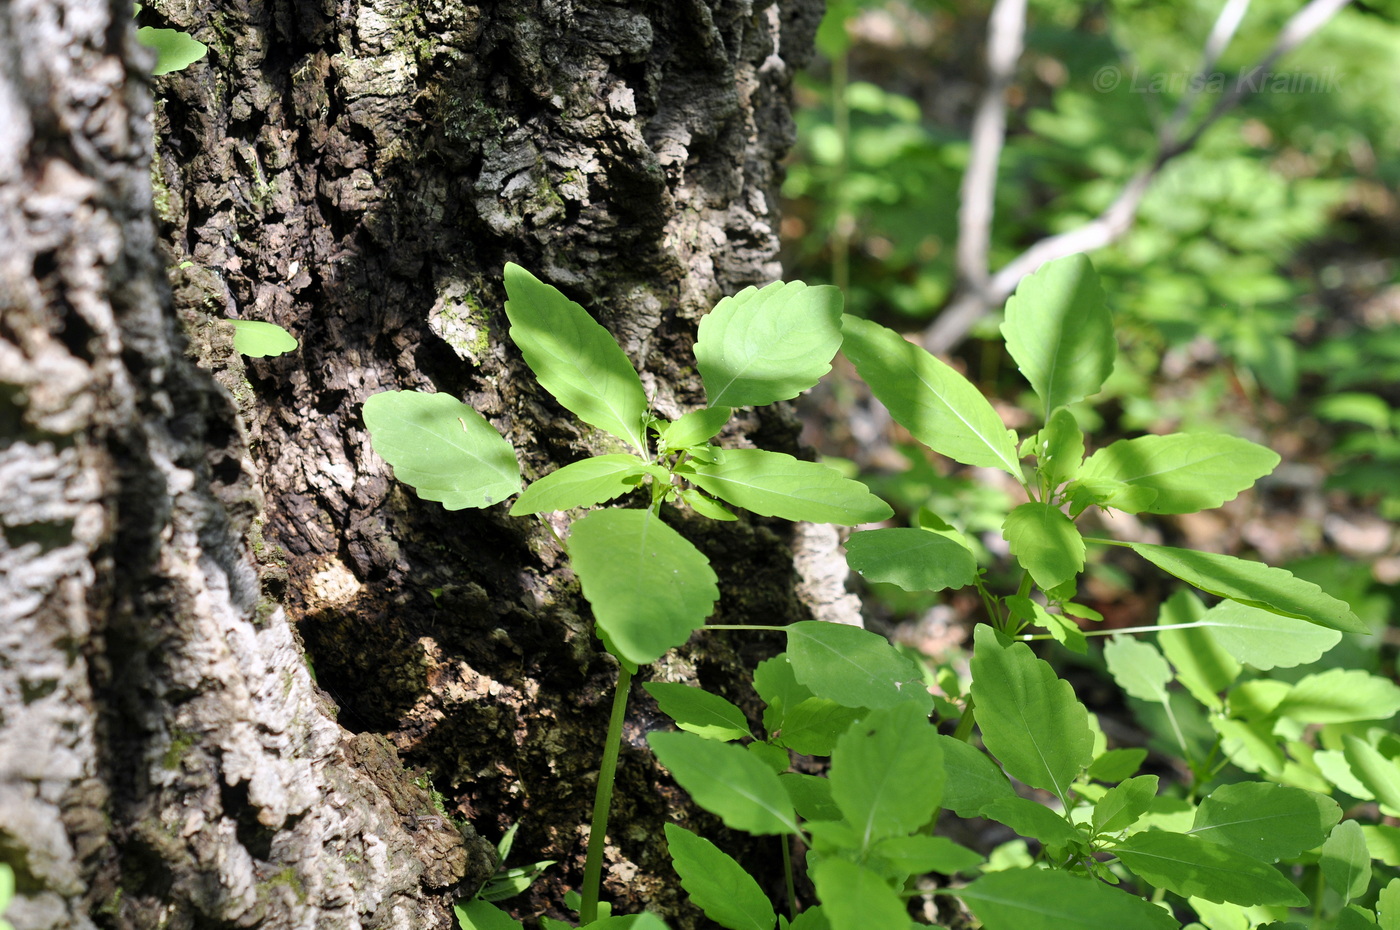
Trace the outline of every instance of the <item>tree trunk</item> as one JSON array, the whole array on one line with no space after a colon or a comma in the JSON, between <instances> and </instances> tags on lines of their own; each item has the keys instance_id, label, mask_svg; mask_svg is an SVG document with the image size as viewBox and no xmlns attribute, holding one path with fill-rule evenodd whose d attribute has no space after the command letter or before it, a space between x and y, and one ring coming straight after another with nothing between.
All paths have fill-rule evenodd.
<instances>
[{"instance_id":1,"label":"tree trunk","mask_svg":"<svg viewBox=\"0 0 1400 930\"><path fill-rule=\"evenodd\" d=\"M133 54L125 4L93 0L14 0L0 9L0 115L0 284L0 521L5 529L0 586L0 859L16 866L21 894L9 915L16 927L451 927L450 898L473 892L494 866L485 841L435 808L435 800L493 841L521 821L511 864L559 860L513 910L562 917L562 890L577 886L615 664L600 652L586 607L547 527L493 509L452 513L416 498L371 451L358 409L369 394L395 387L447 391L472 403L512 440L531 479L604 445L539 390L505 334L500 269L513 259L598 313L639 368L659 414L672 417L704 400L689 354L697 318L723 295L776 278L776 164L791 140L787 85L810 47L820 0L449 3L438 0L165 0L141 15L208 43L208 58L157 82L155 208L176 287L171 315L149 215L147 93L122 65ZM653 908L679 928L703 925L683 902L659 836L663 819L694 822L740 857L762 856L778 882L776 844L752 848L691 808L645 751L644 732L665 722L638 688L629 715L604 888L620 914ZM724 590L716 620L773 623L851 611L828 562L833 536L764 519L714 526L675 518L714 562ZM744 671L781 645L754 635L704 634L650 671L655 678L702 682L753 709ZM244 365L221 318L276 321L302 340L297 353ZM784 409L741 418L729 439L796 453L796 423ZM224 388L182 355L181 323L198 360Z\"/></svg>"}]
</instances>

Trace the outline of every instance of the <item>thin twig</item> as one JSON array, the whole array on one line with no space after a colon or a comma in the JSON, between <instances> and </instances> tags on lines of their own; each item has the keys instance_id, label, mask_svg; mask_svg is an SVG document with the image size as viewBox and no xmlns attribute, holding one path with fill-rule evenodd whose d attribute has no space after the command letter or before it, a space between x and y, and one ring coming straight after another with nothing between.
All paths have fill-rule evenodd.
<instances>
[{"instance_id":1,"label":"thin twig","mask_svg":"<svg viewBox=\"0 0 1400 930\"><path fill-rule=\"evenodd\" d=\"M975 291L984 291L990 280L990 241L995 209L997 170L1006 130L1006 94L1011 85L1022 50L1025 26L1026 0L997 0L988 22L987 83L972 124L968 164L961 187L956 263L958 276L963 286Z\"/></svg>"},{"instance_id":2,"label":"thin twig","mask_svg":"<svg viewBox=\"0 0 1400 930\"><path fill-rule=\"evenodd\" d=\"M1238 80L1187 137L1163 139L1149 166L1129 180L1119 195L1099 216L1076 229L1040 240L996 273L984 289L963 291L924 331L921 341L930 352L943 355L959 344L979 319L1010 296L1022 278L1050 260L1103 247L1122 237L1130 228L1144 196L1167 162L1193 148L1207 130L1245 97L1258 91L1259 78L1266 74L1275 61L1312 35L1351 1L1347 0L1312 0L1286 23L1271 49L1252 69Z\"/></svg>"}]
</instances>

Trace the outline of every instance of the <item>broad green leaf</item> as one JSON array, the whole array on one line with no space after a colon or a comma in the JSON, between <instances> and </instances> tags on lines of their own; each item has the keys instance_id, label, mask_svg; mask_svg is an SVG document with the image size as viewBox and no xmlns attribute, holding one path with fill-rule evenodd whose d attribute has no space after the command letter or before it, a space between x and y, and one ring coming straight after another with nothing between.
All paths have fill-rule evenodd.
<instances>
[{"instance_id":1,"label":"broad green leaf","mask_svg":"<svg viewBox=\"0 0 1400 930\"><path fill-rule=\"evenodd\" d=\"M1211 716L1208 723L1222 737L1221 749L1230 761L1249 772L1262 772L1276 777L1281 776L1287 761L1273 733L1271 721L1250 721Z\"/></svg>"},{"instance_id":2,"label":"broad green leaf","mask_svg":"<svg viewBox=\"0 0 1400 930\"><path fill-rule=\"evenodd\" d=\"M648 734L647 740L657 758L699 805L718 816L730 827L756 834L781 834L798 832L793 806L776 773L762 761L736 744L707 740L692 733L659 731Z\"/></svg>"},{"instance_id":3,"label":"broad green leaf","mask_svg":"<svg viewBox=\"0 0 1400 930\"><path fill-rule=\"evenodd\" d=\"M298 349L298 341L286 330L278 325L262 321L244 320L232 320L235 329L234 340L234 349L244 355L257 358L278 356ZM170 32L174 30L160 30Z\"/></svg>"},{"instance_id":4,"label":"broad green leaf","mask_svg":"<svg viewBox=\"0 0 1400 930\"><path fill-rule=\"evenodd\" d=\"M1339 642L1342 634L1337 630L1227 599L1214 606L1201 617L1207 636L1233 658L1260 670L1293 667L1314 662Z\"/></svg>"},{"instance_id":5,"label":"broad green leaf","mask_svg":"<svg viewBox=\"0 0 1400 930\"><path fill-rule=\"evenodd\" d=\"M1164 514L1181 514L1219 507L1253 485L1256 480L1272 471L1281 460L1275 452L1240 437L1210 434L1173 434L1164 436L1147 436L1117 441L1091 455L1083 464L1079 477L1086 480L1107 479L1154 490L1156 494L1144 508L1133 509L1127 501L1113 504L1122 511Z\"/></svg>"},{"instance_id":6,"label":"broad green leaf","mask_svg":"<svg viewBox=\"0 0 1400 930\"><path fill-rule=\"evenodd\" d=\"M1172 680L1172 670L1166 661L1153 645L1116 633L1104 647L1104 656L1109 672L1121 688L1128 694L1141 700L1164 704L1170 700L1166 685Z\"/></svg>"},{"instance_id":7,"label":"broad green leaf","mask_svg":"<svg viewBox=\"0 0 1400 930\"><path fill-rule=\"evenodd\" d=\"M188 34L174 29L150 27L139 27L137 31L137 41L141 44L156 50L157 59L151 75L158 76L184 69L207 54L208 47Z\"/></svg>"},{"instance_id":8,"label":"broad green leaf","mask_svg":"<svg viewBox=\"0 0 1400 930\"><path fill-rule=\"evenodd\" d=\"M646 682L643 687L656 701L661 711L671 717L680 728L707 738L725 741L745 738L751 736L747 719L741 710L723 697L693 686L680 683Z\"/></svg>"},{"instance_id":9,"label":"broad green leaf","mask_svg":"<svg viewBox=\"0 0 1400 930\"><path fill-rule=\"evenodd\" d=\"M784 774L791 768L792 760L788 750L779 746L766 742L755 741L747 744L744 748L759 759L777 774Z\"/></svg>"},{"instance_id":10,"label":"broad green leaf","mask_svg":"<svg viewBox=\"0 0 1400 930\"><path fill-rule=\"evenodd\" d=\"M1019 835L1035 839L1047 846L1061 848L1088 840L1087 836L1059 815L1037 802L1019 797L998 799L985 805L980 812L981 816L1001 823L1009 827Z\"/></svg>"},{"instance_id":11,"label":"broad green leaf","mask_svg":"<svg viewBox=\"0 0 1400 930\"><path fill-rule=\"evenodd\" d=\"M801 461L787 454L754 449L725 450L723 458L715 463L695 462L686 477L701 488L720 499L758 514L791 520L855 525L887 519L893 512L887 504L874 495L860 482L846 478L833 468L819 463Z\"/></svg>"},{"instance_id":12,"label":"broad green leaf","mask_svg":"<svg viewBox=\"0 0 1400 930\"><path fill-rule=\"evenodd\" d=\"M939 735L939 742L942 748L945 772L943 805L962 817L976 817L983 806L998 799L1016 797L1016 793L1007 778L986 754L965 742L946 735Z\"/></svg>"},{"instance_id":13,"label":"broad green leaf","mask_svg":"<svg viewBox=\"0 0 1400 930\"><path fill-rule=\"evenodd\" d=\"M1351 734L1343 736L1344 754L1353 774L1392 815L1400 814L1400 766L1363 740Z\"/></svg>"},{"instance_id":14,"label":"broad green leaf","mask_svg":"<svg viewBox=\"0 0 1400 930\"><path fill-rule=\"evenodd\" d=\"M806 686L798 682L787 653L782 653L760 663L755 668L753 676L754 689L766 705L763 717L763 724L770 733L782 727L784 712L798 703L814 696Z\"/></svg>"},{"instance_id":15,"label":"broad green leaf","mask_svg":"<svg viewBox=\"0 0 1400 930\"><path fill-rule=\"evenodd\" d=\"M1368 909L1356 904L1348 904L1339 912L1331 930L1375 930L1379 926L1373 913Z\"/></svg>"},{"instance_id":16,"label":"broad green leaf","mask_svg":"<svg viewBox=\"0 0 1400 930\"><path fill-rule=\"evenodd\" d=\"M1010 775L1033 787L1050 791L1066 802L1071 783L1092 760L1093 740L1085 707L1076 700L1071 684L1058 678L1048 664L1034 656L1025 643L1003 644L991 627L980 623L975 630L975 651L971 663L973 680L971 690L985 745Z\"/></svg>"},{"instance_id":17,"label":"broad green leaf","mask_svg":"<svg viewBox=\"0 0 1400 930\"><path fill-rule=\"evenodd\" d=\"M830 930L897 930L906 930L910 922L903 899L875 873L843 858L822 858L810 871Z\"/></svg>"},{"instance_id":18,"label":"broad green leaf","mask_svg":"<svg viewBox=\"0 0 1400 930\"><path fill-rule=\"evenodd\" d=\"M493 904L479 898L455 904L453 910L461 930L523 930L523 924L511 917Z\"/></svg>"},{"instance_id":19,"label":"broad green leaf","mask_svg":"<svg viewBox=\"0 0 1400 930\"><path fill-rule=\"evenodd\" d=\"M710 498L694 488L683 488L680 493L680 499L689 505L698 514L707 518L724 521L733 521L739 519L726 506Z\"/></svg>"},{"instance_id":20,"label":"broad green leaf","mask_svg":"<svg viewBox=\"0 0 1400 930\"><path fill-rule=\"evenodd\" d=\"M1003 523L1002 533L1018 563L1027 570L1041 589L1048 590L1074 578L1083 570L1085 559L1084 541L1073 521L1056 507L1045 502L1031 501L1013 508Z\"/></svg>"},{"instance_id":21,"label":"broad green leaf","mask_svg":"<svg viewBox=\"0 0 1400 930\"><path fill-rule=\"evenodd\" d=\"M977 563L972 553L953 539L921 529L903 528L886 528L853 533L845 544L849 566L871 582L892 583L907 591L940 591L946 588L960 588L973 583L977 574Z\"/></svg>"},{"instance_id":22,"label":"broad green leaf","mask_svg":"<svg viewBox=\"0 0 1400 930\"><path fill-rule=\"evenodd\" d=\"M1081 475L1069 482L1064 491L1070 503L1070 514L1076 517L1089 506L1112 508L1133 513L1141 512L1150 507L1158 492L1151 488L1131 485L1125 482L1104 478L1088 478Z\"/></svg>"},{"instance_id":23,"label":"broad green leaf","mask_svg":"<svg viewBox=\"0 0 1400 930\"><path fill-rule=\"evenodd\" d=\"M1157 792L1159 781L1156 775L1142 775L1126 779L1105 793L1095 804L1092 816L1092 825L1095 833L1115 833L1131 826L1148 811Z\"/></svg>"},{"instance_id":24,"label":"broad green leaf","mask_svg":"<svg viewBox=\"0 0 1400 930\"><path fill-rule=\"evenodd\" d=\"M731 418L732 407L706 407L688 412L676 420L661 427L660 434L666 451L673 451L705 443L719 433Z\"/></svg>"},{"instance_id":25,"label":"broad green leaf","mask_svg":"<svg viewBox=\"0 0 1400 930\"><path fill-rule=\"evenodd\" d=\"M642 914L605 917L583 926L578 930L668 930L667 924L657 915L648 912Z\"/></svg>"},{"instance_id":26,"label":"broad green leaf","mask_svg":"<svg viewBox=\"0 0 1400 930\"><path fill-rule=\"evenodd\" d=\"M515 263L505 265L505 282L508 298L504 306L511 325L509 332L538 381L560 404L587 423L631 444L639 453L648 451L642 425L648 415L648 401L639 377L614 337L580 306Z\"/></svg>"},{"instance_id":27,"label":"broad green leaf","mask_svg":"<svg viewBox=\"0 0 1400 930\"><path fill-rule=\"evenodd\" d=\"M1372 857L1386 865L1400 868L1400 828L1383 825L1363 825L1362 830L1366 840L1368 849Z\"/></svg>"},{"instance_id":28,"label":"broad green leaf","mask_svg":"<svg viewBox=\"0 0 1400 930\"><path fill-rule=\"evenodd\" d=\"M1325 593L1316 585L1293 576L1291 572L1252 561L1219 554L1141 543L1128 543L1128 547L1165 571L1204 591L1287 616L1291 616L1344 632L1368 633L1369 629L1343 602Z\"/></svg>"},{"instance_id":29,"label":"broad green leaf","mask_svg":"<svg viewBox=\"0 0 1400 930\"><path fill-rule=\"evenodd\" d=\"M1377 923L1381 930L1400 930L1400 878L1392 878L1380 891L1376 905L1378 919Z\"/></svg>"},{"instance_id":30,"label":"broad green leaf","mask_svg":"<svg viewBox=\"0 0 1400 930\"><path fill-rule=\"evenodd\" d=\"M826 919L824 909L818 905L804 910L788 925L788 930L830 930L830 925Z\"/></svg>"},{"instance_id":31,"label":"broad green leaf","mask_svg":"<svg viewBox=\"0 0 1400 930\"><path fill-rule=\"evenodd\" d=\"M761 289L750 287L733 296L722 299L700 322L694 352L710 406L758 406L792 398L811 387L830 370L830 363L841 344L841 313L844 300L840 289L828 285L810 286L798 281L773 283Z\"/></svg>"},{"instance_id":32,"label":"broad green leaf","mask_svg":"<svg viewBox=\"0 0 1400 930\"><path fill-rule=\"evenodd\" d=\"M1371 876L1371 861L1361 826L1357 821L1349 819L1338 823L1322 846L1319 864L1327 885L1339 894L1345 904L1365 894L1369 887Z\"/></svg>"},{"instance_id":33,"label":"broad green leaf","mask_svg":"<svg viewBox=\"0 0 1400 930\"><path fill-rule=\"evenodd\" d=\"M1051 490L1076 477L1079 472L1085 452L1084 436L1073 415L1067 408L1055 409L1045 427L1033 437L1032 450L1037 459L1037 469L1045 488Z\"/></svg>"},{"instance_id":34,"label":"broad green leaf","mask_svg":"<svg viewBox=\"0 0 1400 930\"><path fill-rule=\"evenodd\" d=\"M1246 908L1232 904L1207 901L1201 898L1191 897L1186 900L1198 919L1197 923L1187 925L1196 930L1198 926L1210 930L1252 930L1258 922L1250 918L1250 912L1260 910L1256 908Z\"/></svg>"},{"instance_id":35,"label":"broad green leaf","mask_svg":"<svg viewBox=\"0 0 1400 930\"><path fill-rule=\"evenodd\" d=\"M985 857L942 836L913 835L886 838L874 846L874 854L885 858L902 870L912 874L921 874L932 872L947 874L974 870L984 861Z\"/></svg>"},{"instance_id":36,"label":"broad green leaf","mask_svg":"<svg viewBox=\"0 0 1400 930\"><path fill-rule=\"evenodd\" d=\"M420 498L441 502L447 510L487 507L520 491L521 481L518 463L511 445L475 410L447 394L410 391L388 391L370 396L363 405L363 417L375 452L391 465L398 480L414 488Z\"/></svg>"},{"instance_id":37,"label":"broad green leaf","mask_svg":"<svg viewBox=\"0 0 1400 930\"><path fill-rule=\"evenodd\" d=\"M889 409L891 416L917 439L935 451L966 465L993 467L1003 470L1020 481L1024 480L1014 437L985 397L960 373L892 330L875 323L847 315L842 318L843 351L874 394Z\"/></svg>"},{"instance_id":38,"label":"broad green leaf","mask_svg":"<svg viewBox=\"0 0 1400 930\"><path fill-rule=\"evenodd\" d=\"M799 816L808 821L839 821L841 814L833 799L830 782L826 778L793 772L779 774L779 780L788 794Z\"/></svg>"},{"instance_id":39,"label":"broad green leaf","mask_svg":"<svg viewBox=\"0 0 1400 930\"><path fill-rule=\"evenodd\" d=\"M1167 911L1133 895L1093 880L1066 872L1037 869L1009 869L986 874L957 892L988 930L1128 930L1179 930L1179 925Z\"/></svg>"},{"instance_id":40,"label":"broad green leaf","mask_svg":"<svg viewBox=\"0 0 1400 930\"><path fill-rule=\"evenodd\" d=\"M942 754L935 728L928 721L927 712L909 701L872 712L849 728L836 744L829 773L833 796L845 819L858 833L862 853L882 838L911 833L928 823L938 808L943 788Z\"/></svg>"},{"instance_id":41,"label":"broad green leaf","mask_svg":"<svg viewBox=\"0 0 1400 930\"><path fill-rule=\"evenodd\" d=\"M516 501L509 512L513 516L593 506L613 499L634 489L647 463L630 454L609 454L586 459L566 465L531 484Z\"/></svg>"},{"instance_id":42,"label":"broad green leaf","mask_svg":"<svg viewBox=\"0 0 1400 930\"><path fill-rule=\"evenodd\" d=\"M753 878L732 858L709 841L676 825L667 823L664 828L670 854L682 885L693 903L713 921L732 930L772 930L777 920L770 901Z\"/></svg>"},{"instance_id":43,"label":"broad green leaf","mask_svg":"<svg viewBox=\"0 0 1400 930\"><path fill-rule=\"evenodd\" d=\"M671 648L684 643L693 631L703 625L718 598L717 578L706 559L691 543L649 511L609 509L592 512L573 523L566 545L573 567L609 650L636 664L650 664Z\"/></svg>"},{"instance_id":44,"label":"broad green leaf","mask_svg":"<svg viewBox=\"0 0 1400 930\"><path fill-rule=\"evenodd\" d=\"M849 707L883 708L910 701L926 712L932 708L932 700L924 683L922 673L913 660L896 650L884 637L854 626L820 621L801 621L785 627L788 638L788 657L797 680L816 695Z\"/></svg>"},{"instance_id":45,"label":"broad green leaf","mask_svg":"<svg viewBox=\"0 0 1400 930\"><path fill-rule=\"evenodd\" d=\"M828 756L834 750L837 740L863 712L823 698L810 697L784 709L779 725L772 729L778 734L770 737L773 743L807 755Z\"/></svg>"},{"instance_id":46,"label":"broad green leaf","mask_svg":"<svg viewBox=\"0 0 1400 930\"><path fill-rule=\"evenodd\" d=\"M1044 416L1048 421L1051 411L1097 393L1112 370L1117 349L1111 318L1099 280L1088 257L1081 253L1045 263L1037 271L1023 278L1005 308L1005 320L1001 328L1008 350L1044 405Z\"/></svg>"},{"instance_id":47,"label":"broad green leaf","mask_svg":"<svg viewBox=\"0 0 1400 930\"><path fill-rule=\"evenodd\" d=\"M1120 782L1134 775L1146 759L1147 750L1139 748L1119 748L1106 751L1097 756L1086 772L1089 778L1105 782Z\"/></svg>"},{"instance_id":48,"label":"broad green leaf","mask_svg":"<svg viewBox=\"0 0 1400 930\"><path fill-rule=\"evenodd\" d=\"M1150 883L1177 894L1243 905L1278 905L1301 906L1308 902L1308 897L1270 865L1260 860L1193 836L1155 830L1130 835L1111 848L1131 871Z\"/></svg>"},{"instance_id":49,"label":"broad green leaf","mask_svg":"<svg viewBox=\"0 0 1400 930\"><path fill-rule=\"evenodd\" d=\"M1385 720L1400 710L1400 688L1390 681L1358 669L1333 668L1321 673L1306 676L1297 682L1276 709L1278 715L1306 723L1332 723L1367 720Z\"/></svg>"},{"instance_id":50,"label":"broad green leaf","mask_svg":"<svg viewBox=\"0 0 1400 930\"><path fill-rule=\"evenodd\" d=\"M1241 670L1239 662L1218 643L1211 630L1198 628L1164 629L1157 633L1157 643L1176 669L1177 678L1198 701L1215 711L1223 707L1219 695L1235 681ZM1203 619L1207 611L1202 601L1191 591L1180 589L1164 602L1158 615L1158 625L1164 627L1198 622Z\"/></svg>"},{"instance_id":51,"label":"broad green leaf","mask_svg":"<svg viewBox=\"0 0 1400 930\"><path fill-rule=\"evenodd\" d=\"M1341 816L1340 807L1331 799L1301 789L1253 781L1219 786L1199 804L1190 834L1199 838L1230 847L1238 852L1269 862L1291 858L1322 843Z\"/></svg>"}]
</instances>

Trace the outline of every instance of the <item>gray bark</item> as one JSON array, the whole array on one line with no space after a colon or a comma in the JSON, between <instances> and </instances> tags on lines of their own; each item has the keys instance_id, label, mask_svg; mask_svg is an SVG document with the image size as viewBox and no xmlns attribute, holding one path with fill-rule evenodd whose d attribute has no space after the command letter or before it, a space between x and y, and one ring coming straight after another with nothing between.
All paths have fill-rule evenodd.
<instances>
[{"instance_id":1,"label":"gray bark","mask_svg":"<svg viewBox=\"0 0 1400 930\"><path fill-rule=\"evenodd\" d=\"M89 0L14 0L0 11L0 268L0 462L5 658L0 670L0 856L21 875L16 927L451 927L450 897L472 891L491 870L489 850L473 829L436 816L426 773L453 814L493 839L520 820L515 860L560 860L515 910L559 916L562 891L577 884L614 665L600 653L576 585L543 527L492 510L449 514L404 489L372 452L357 411L373 391L408 387L451 392L475 405L517 445L530 478L602 447L538 388L506 337L499 275L505 260L516 260L598 313L637 365L660 413L673 416L704 400L689 358L697 318L722 295L776 278L776 163L790 141L787 83L807 52L821 7L815 0L454 4L416 0L166 0L141 15L190 32L211 47L209 58L157 82L155 207L176 310L160 283L147 180L148 92L123 66L134 54L122 5ZM778 881L773 844L753 848L692 809L645 751L644 733L662 722L639 688L628 724L604 887L620 913L658 909L678 928L700 926L669 869L658 825L667 818L695 825ZM711 556L725 588L717 621L781 622L850 611L822 553L831 539L760 519L715 528L677 513L676 524ZM705 635L657 667L654 677L703 682L753 709L743 671L776 649L772 640ZM298 353L245 365L230 349L226 317L276 321L302 339ZM781 410L741 419L730 440L798 453L792 416ZM800 576L789 547L808 544Z\"/></svg>"}]
</instances>

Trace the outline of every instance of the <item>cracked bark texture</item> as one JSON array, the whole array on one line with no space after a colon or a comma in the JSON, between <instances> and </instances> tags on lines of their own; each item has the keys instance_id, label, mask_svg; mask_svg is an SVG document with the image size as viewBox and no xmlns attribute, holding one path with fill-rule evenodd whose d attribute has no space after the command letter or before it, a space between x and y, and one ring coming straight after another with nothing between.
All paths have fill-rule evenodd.
<instances>
[{"instance_id":1,"label":"cracked bark texture","mask_svg":"<svg viewBox=\"0 0 1400 930\"><path fill-rule=\"evenodd\" d=\"M405 388L451 392L479 409L517 447L528 480L609 446L609 439L581 426L539 389L506 335L500 271L513 259L587 307L620 339L662 415L672 418L704 401L690 355L697 319L724 295L777 278L777 163L791 142L788 84L810 51L821 0L522 0L479 4L426 0L155 0L141 22L187 30L211 47L208 58L157 82L156 204L181 312L200 359L237 398L266 503L252 519L264 599L285 605L343 728L383 743L430 777L448 807L493 841L519 821L512 863L558 860L529 893L505 904L517 913L566 917L558 903L582 872L589 809L616 667L594 640L587 608L548 529L495 508L452 513L415 497L372 452L358 411L372 392ZM729 835L691 806L651 759L643 737L666 722L639 687L632 695L603 889L620 914L654 909L680 929L707 925L684 901L666 857L660 824L668 818L696 827L765 875L776 898L782 882L777 842ZM829 566L835 538L764 519L714 526L681 511L668 517L713 559L724 590L715 622L779 623L853 612ZM641 677L704 683L756 713L747 670L782 647L774 637L704 634ZM278 322L302 340L295 354L244 364L229 351L223 317ZM782 407L735 418L728 440L801 455L792 414ZM450 926L442 909L415 912L415 927ZM246 460L230 451L215 474L246 472Z\"/></svg>"}]
</instances>

